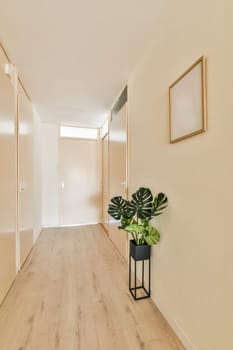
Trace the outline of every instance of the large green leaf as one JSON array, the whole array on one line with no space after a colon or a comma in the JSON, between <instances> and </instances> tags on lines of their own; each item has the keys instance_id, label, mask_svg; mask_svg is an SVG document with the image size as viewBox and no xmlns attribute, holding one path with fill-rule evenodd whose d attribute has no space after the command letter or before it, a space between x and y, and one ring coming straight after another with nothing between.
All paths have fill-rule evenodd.
<instances>
[{"instance_id":1,"label":"large green leaf","mask_svg":"<svg viewBox=\"0 0 233 350\"><path fill-rule=\"evenodd\" d=\"M147 244L149 245L153 245L158 243L160 239L160 235L158 231L157 232L156 228L150 225L149 224L146 228L146 232L147 232L144 238Z\"/></svg>"},{"instance_id":2,"label":"large green leaf","mask_svg":"<svg viewBox=\"0 0 233 350\"><path fill-rule=\"evenodd\" d=\"M121 226L118 228L123 229L125 229L125 227L131 224L137 223L134 219L130 218L122 218L121 221Z\"/></svg>"},{"instance_id":3,"label":"large green leaf","mask_svg":"<svg viewBox=\"0 0 233 350\"><path fill-rule=\"evenodd\" d=\"M164 209L167 207L168 198L167 197L164 193L160 193L156 196L158 197L155 197L153 202L152 217L154 217L162 214Z\"/></svg>"},{"instance_id":4,"label":"large green leaf","mask_svg":"<svg viewBox=\"0 0 233 350\"><path fill-rule=\"evenodd\" d=\"M153 205L153 197L151 192L149 188L140 187L133 195L132 193L132 199L129 203L129 207L132 211L134 210L138 218L143 219L150 219L152 213Z\"/></svg>"},{"instance_id":5,"label":"large green leaf","mask_svg":"<svg viewBox=\"0 0 233 350\"><path fill-rule=\"evenodd\" d=\"M132 219L135 214L135 210L129 207L129 201L128 201L121 197L123 196L116 196L111 199L111 202L108 207L108 211L109 215L113 217L114 219L119 220L122 218L127 219Z\"/></svg>"},{"instance_id":6,"label":"large green leaf","mask_svg":"<svg viewBox=\"0 0 233 350\"><path fill-rule=\"evenodd\" d=\"M131 233L144 233L145 229L146 228L142 225L140 225L136 223L129 225L124 228L125 231Z\"/></svg>"},{"instance_id":7,"label":"large green leaf","mask_svg":"<svg viewBox=\"0 0 233 350\"><path fill-rule=\"evenodd\" d=\"M134 208L130 206L130 202L128 201L126 201L126 205L123 212L123 217L126 218L133 219L134 216L136 212L135 213L135 208Z\"/></svg>"},{"instance_id":8,"label":"large green leaf","mask_svg":"<svg viewBox=\"0 0 233 350\"><path fill-rule=\"evenodd\" d=\"M108 207L108 212L110 216L117 220L119 220L121 219L123 215L127 205L127 201L120 196L116 196L111 199L111 202Z\"/></svg>"}]
</instances>

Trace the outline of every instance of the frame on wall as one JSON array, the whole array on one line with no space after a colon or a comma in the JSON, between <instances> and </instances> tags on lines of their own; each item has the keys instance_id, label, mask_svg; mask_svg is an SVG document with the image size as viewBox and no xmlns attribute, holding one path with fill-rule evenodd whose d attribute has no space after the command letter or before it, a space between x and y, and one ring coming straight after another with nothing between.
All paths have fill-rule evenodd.
<instances>
[{"instance_id":1,"label":"frame on wall","mask_svg":"<svg viewBox=\"0 0 233 350\"><path fill-rule=\"evenodd\" d=\"M205 58L203 55L169 87L169 123L170 143L174 143L206 131L206 83L205 62Z\"/></svg>"}]
</instances>

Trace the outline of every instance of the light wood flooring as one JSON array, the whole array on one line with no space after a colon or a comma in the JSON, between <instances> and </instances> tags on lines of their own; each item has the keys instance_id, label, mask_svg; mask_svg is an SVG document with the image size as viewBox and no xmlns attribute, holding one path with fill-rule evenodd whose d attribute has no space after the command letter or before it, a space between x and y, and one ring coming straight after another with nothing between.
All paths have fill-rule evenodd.
<instances>
[{"instance_id":1,"label":"light wood flooring","mask_svg":"<svg viewBox=\"0 0 233 350\"><path fill-rule=\"evenodd\" d=\"M128 291L128 273L127 266L103 231L101 227L97 225L74 228L56 229L48 229L44 230L6 299L0 309L0 350L185 350L150 299L138 301L134 301Z\"/></svg>"}]
</instances>

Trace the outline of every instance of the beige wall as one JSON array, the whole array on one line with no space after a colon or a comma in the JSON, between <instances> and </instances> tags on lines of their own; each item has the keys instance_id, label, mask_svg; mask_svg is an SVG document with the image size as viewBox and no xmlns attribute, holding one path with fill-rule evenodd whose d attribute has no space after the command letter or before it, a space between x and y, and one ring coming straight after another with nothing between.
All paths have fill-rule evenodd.
<instances>
[{"instance_id":1,"label":"beige wall","mask_svg":"<svg viewBox=\"0 0 233 350\"><path fill-rule=\"evenodd\" d=\"M233 84L233 46L232 42L233 24L233 5L231 1L214 2L209 0L191 2L183 0L175 2L165 0L161 8L159 24L159 40L156 39L154 47L149 51L130 77L128 86L129 96L129 181L131 194L140 185L151 187L154 192L163 191L169 196L169 207L164 215L156 221L162 235L160 245L153 248L152 281L152 297L186 345L187 349L206 350L233 349L232 327L233 323L233 275L232 271L233 255L233 235L232 208L233 186L233 120L232 116L233 106L232 90ZM168 86L198 58L204 54L207 59L208 132L173 145L168 143Z\"/></svg>"}]
</instances>

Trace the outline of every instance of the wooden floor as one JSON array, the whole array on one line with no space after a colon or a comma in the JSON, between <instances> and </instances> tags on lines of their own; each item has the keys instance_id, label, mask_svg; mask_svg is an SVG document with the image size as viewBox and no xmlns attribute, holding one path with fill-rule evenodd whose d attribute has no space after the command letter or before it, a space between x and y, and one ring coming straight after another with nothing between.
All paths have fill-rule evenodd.
<instances>
[{"instance_id":1,"label":"wooden floor","mask_svg":"<svg viewBox=\"0 0 233 350\"><path fill-rule=\"evenodd\" d=\"M43 231L38 241L0 310L0 350L116 350L185 350L180 343L150 299L134 302L128 291L128 277L127 266L100 227L94 225L84 227L60 229L48 229Z\"/></svg>"}]
</instances>

